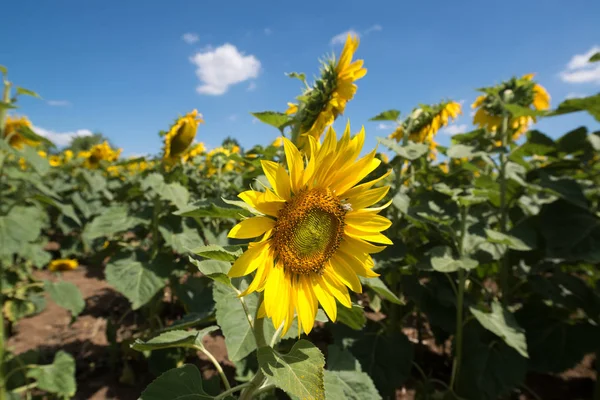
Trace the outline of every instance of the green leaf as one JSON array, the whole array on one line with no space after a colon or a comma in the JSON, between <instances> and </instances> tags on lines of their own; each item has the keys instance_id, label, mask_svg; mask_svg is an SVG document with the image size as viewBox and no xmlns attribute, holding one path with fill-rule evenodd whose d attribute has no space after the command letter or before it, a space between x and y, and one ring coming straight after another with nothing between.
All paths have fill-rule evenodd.
<instances>
[{"instance_id":1,"label":"green leaf","mask_svg":"<svg viewBox=\"0 0 600 400\"><path fill-rule=\"evenodd\" d=\"M584 194L582 189L578 182L569 178L558 178L544 174L541 175L540 186L551 190L552 192L557 194L565 200L583 209L588 209L588 201Z\"/></svg>"},{"instance_id":2,"label":"green leaf","mask_svg":"<svg viewBox=\"0 0 600 400\"><path fill-rule=\"evenodd\" d=\"M452 144L447 151L447 156L451 158L471 158L475 156L477 152L474 152L474 147L462 144Z\"/></svg>"},{"instance_id":3,"label":"green leaf","mask_svg":"<svg viewBox=\"0 0 600 400\"><path fill-rule=\"evenodd\" d=\"M386 111L382 112L374 117L370 118L369 121L397 121L401 113L399 110L391 109Z\"/></svg>"},{"instance_id":4,"label":"green leaf","mask_svg":"<svg viewBox=\"0 0 600 400\"><path fill-rule=\"evenodd\" d=\"M174 286L175 293L181 302L184 304L186 312L191 312L202 315L205 319L214 313L214 301L212 295L212 291L208 283L206 278L193 276L188 276L184 282L175 284Z\"/></svg>"},{"instance_id":5,"label":"green leaf","mask_svg":"<svg viewBox=\"0 0 600 400\"><path fill-rule=\"evenodd\" d=\"M141 188L145 191L149 189L159 196L163 200L167 201L175 205L181 209L187 205L189 198L189 194L188 190L177 182L171 183L165 183L162 175L158 173L151 173L141 181Z\"/></svg>"},{"instance_id":6,"label":"green leaf","mask_svg":"<svg viewBox=\"0 0 600 400\"><path fill-rule=\"evenodd\" d=\"M466 257L459 259L454 258L452 250L449 246L436 246L429 251L431 265L433 269L439 272L448 273L457 271L460 269L470 270L477 267L478 265L477 261Z\"/></svg>"},{"instance_id":7,"label":"green leaf","mask_svg":"<svg viewBox=\"0 0 600 400\"><path fill-rule=\"evenodd\" d=\"M588 62L592 63L595 62L600 62L600 52L597 52L591 56Z\"/></svg>"},{"instance_id":8,"label":"green leaf","mask_svg":"<svg viewBox=\"0 0 600 400\"><path fill-rule=\"evenodd\" d=\"M26 377L37 380L37 387L42 390L71 398L76 393L75 368L75 360L69 353L59 350L56 354L53 363L49 365L39 366L29 370Z\"/></svg>"},{"instance_id":9,"label":"green leaf","mask_svg":"<svg viewBox=\"0 0 600 400\"><path fill-rule=\"evenodd\" d=\"M34 207L30 207L14 206L7 215L0 216L0 257L8 257L15 253L18 253L21 246L25 243L33 242L39 237L44 221L43 216L38 208Z\"/></svg>"},{"instance_id":10,"label":"green leaf","mask_svg":"<svg viewBox=\"0 0 600 400\"><path fill-rule=\"evenodd\" d=\"M350 309L342 305L338 304L337 311L338 309L337 321L342 323L355 330L361 330L365 326L366 322L366 317L364 311L362 307L355 304L354 303Z\"/></svg>"},{"instance_id":11,"label":"green leaf","mask_svg":"<svg viewBox=\"0 0 600 400\"><path fill-rule=\"evenodd\" d=\"M266 377L268 382L278 387L291 396L296 396L302 399L310 400L325 399L324 376L324 368L325 360L320 350L310 342L305 340L300 340L294 344L289 353L283 355L268 347L262 347L258 349L257 356L260 368Z\"/></svg>"},{"instance_id":12,"label":"green leaf","mask_svg":"<svg viewBox=\"0 0 600 400\"><path fill-rule=\"evenodd\" d=\"M37 93L28 89L16 86L18 87L15 87L17 95L25 95L38 98L41 98Z\"/></svg>"},{"instance_id":13,"label":"green leaf","mask_svg":"<svg viewBox=\"0 0 600 400\"><path fill-rule=\"evenodd\" d=\"M513 348L524 357L528 358L527 348L527 344L524 331L519 325L513 315L507 310L503 308L501 304L496 301L491 304L491 313L487 313L480 311L473 307L469 307L471 312L483 327L503 339L506 344Z\"/></svg>"},{"instance_id":14,"label":"green leaf","mask_svg":"<svg viewBox=\"0 0 600 400\"><path fill-rule=\"evenodd\" d=\"M35 171L41 175L45 175L49 171L50 167L47 159L40 156L34 148L29 146L25 146L21 152L27 164L32 166Z\"/></svg>"},{"instance_id":15,"label":"green leaf","mask_svg":"<svg viewBox=\"0 0 600 400\"><path fill-rule=\"evenodd\" d=\"M195 330L185 331L187 330L174 330L163 333L149 340L145 341L138 339L131 345L131 348L138 351L143 351L182 347L185 348L205 348L202 341L205 336L219 328L216 326L212 326L199 331Z\"/></svg>"},{"instance_id":16,"label":"green leaf","mask_svg":"<svg viewBox=\"0 0 600 400\"><path fill-rule=\"evenodd\" d=\"M189 257L189 261L196 266L201 273L205 276L215 281L227 286L231 286L231 281L227 274L231 267L231 265L229 262L213 260L209 260L199 261Z\"/></svg>"},{"instance_id":17,"label":"green leaf","mask_svg":"<svg viewBox=\"0 0 600 400\"><path fill-rule=\"evenodd\" d=\"M3 109L16 109L17 107L10 103L4 102L5 101L0 101L0 110Z\"/></svg>"},{"instance_id":18,"label":"green leaf","mask_svg":"<svg viewBox=\"0 0 600 400\"><path fill-rule=\"evenodd\" d=\"M262 122L267 124L273 126L283 132L283 128L290 122L290 118L287 114L279 112L269 111L263 112L257 112L249 113Z\"/></svg>"},{"instance_id":19,"label":"green leaf","mask_svg":"<svg viewBox=\"0 0 600 400\"><path fill-rule=\"evenodd\" d=\"M191 228L184 224L182 226L182 232L173 232L167 224L161 224L158 228L167 245L173 248L178 254L184 254L188 252L189 248L193 248L203 243L203 240L198 233L197 229Z\"/></svg>"},{"instance_id":20,"label":"green leaf","mask_svg":"<svg viewBox=\"0 0 600 400\"><path fill-rule=\"evenodd\" d=\"M504 104L504 108L512 114L512 116L516 118L524 116L537 117L542 117L547 115L548 111L542 110L533 109L528 107L524 107L516 104Z\"/></svg>"},{"instance_id":21,"label":"green leaf","mask_svg":"<svg viewBox=\"0 0 600 400\"><path fill-rule=\"evenodd\" d=\"M73 319L82 312L85 307L85 302L79 289L77 286L70 282L60 281L56 282L44 281L44 286L51 298L57 305L70 311Z\"/></svg>"},{"instance_id":22,"label":"green leaf","mask_svg":"<svg viewBox=\"0 0 600 400\"><path fill-rule=\"evenodd\" d=\"M586 127L582 126L568 132L561 137L557 139L556 143L559 151L564 152L568 154L574 154L579 153L587 147L588 145L587 139L588 135L588 131Z\"/></svg>"},{"instance_id":23,"label":"green leaf","mask_svg":"<svg viewBox=\"0 0 600 400\"><path fill-rule=\"evenodd\" d=\"M568 99L560 103L558 107L553 111L547 115L561 115L574 112L582 111L586 111L592 115L596 120L596 121L600 122L600 93L595 95L587 97L581 98L576 98Z\"/></svg>"},{"instance_id":24,"label":"green leaf","mask_svg":"<svg viewBox=\"0 0 600 400\"><path fill-rule=\"evenodd\" d=\"M244 217L250 217L251 213L243 209L216 205L217 201L202 200L188 205L173 213L176 215L191 217L201 217L224 218L240 219Z\"/></svg>"},{"instance_id":25,"label":"green leaf","mask_svg":"<svg viewBox=\"0 0 600 400\"><path fill-rule=\"evenodd\" d=\"M306 77L304 73L290 72L292 73L286 73L286 76L297 79L303 82L306 82Z\"/></svg>"},{"instance_id":26,"label":"green leaf","mask_svg":"<svg viewBox=\"0 0 600 400\"><path fill-rule=\"evenodd\" d=\"M205 400L214 399L214 397L207 394L203 387L201 374L197 367L191 364L185 364L178 368L172 369L164 373L147 386L140 396L139 400L163 400L167 399L178 400Z\"/></svg>"},{"instance_id":27,"label":"green leaf","mask_svg":"<svg viewBox=\"0 0 600 400\"><path fill-rule=\"evenodd\" d=\"M242 255L243 251L239 246L220 246L213 244L209 245L197 247L189 251L202 257L220 261L227 261L231 262L235 261L238 257Z\"/></svg>"},{"instance_id":28,"label":"green leaf","mask_svg":"<svg viewBox=\"0 0 600 400\"><path fill-rule=\"evenodd\" d=\"M6 300L0 312L4 312L8 320L12 322L16 322L21 319L34 314L37 312L36 305L32 302L27 300L23 300L18 298L14 298Z\"/></svg>"},{"instance_id":29,"label":"green leaf","mask_svg":"<svg viewBox=\"0 0 600 400\"><path fill-rule=\"evenodd\" d=\"M237 296L237 292L230 286L220 285L213 285L213 295L216 305L216 317L218 325L220 326L224 335L229 357L232 361L239 361L256 349L256 342L251 328L248 322L244 309L240 300ZM258 300L258 296L254 293L243 297L250 314L255 316Z\"/></svg>"},{"instance_id":30,"label":"green leaf","mask_svg":"<svg viewBox=\"0 0 600 400\"><path fill-rule=\"evenodd\" d=\"M0 71L3 75L7 75L7 69L4 65L0 65Z\"/></svg>"},{"instance_id":31,"label":"green leaf","mask_svg":"<svg viewBox=\"0 0 600 400\"><path fill-rule=\"evenodd\" d=\"M117 205L106 208L101 214L97 216L89 223L85 227L82 234L83 239L89 243L95 239L102 237L109 237L117 233L123 232L128 230L139 224L140 220L130 215L126 206L122 205Z\"/></svg>"},{"instance_id":32,"label":"green leaf","mask_svg":"<svg viewBox=\"0 0 600 400\"><path fill-rule=\"evenodd\" d=\"M371 288L375 292L383 298L395 304L404 304L385 284L379 277L371 278L359 277L362 284Z\"/></svg>"},{"instance_id":33,"label":"green leaf","mask_svg":"<svg viewBox=\"0 0 600 400\"><path fill-rule=\"evenodd\" d=\"M328 351L327 368L324 379L325 387L325 398L329 400L345 399L356 400L371 399L376 400L381 398L372 380L369 375L363 372L360 364L351 353L335 345L328 347Z\"/></svg>"},{"instance_id":34,"label":"green leaf","mask_svg":"<svg viewBox=\"0 0 600 400\"><path fill-rule=\"evenodd\" d=\"M125 296L132 304L132 310L138 309L150 301L154 295L160 291L166 284L166 279L162 278L155 272L152 264L142 263L136 260L134 256L118 259L112 261L106 266L105 273L107 282Z\"/></svg>"},{"instance_id":35,"label":"green leaf","mask_svg":"<svg viewBox=\"0 0 600 400\"><path fill-rule=\"evenodd\" d=\"M205 322L206 316L201 313L189 313L178 320L174 322L170 325L160 330L159 332L164 332L174 330L191 328Z\"/></svg>"},{"instance_id":36,"label":"green leaf","mask_svg":"<svg viewBox=\"0 0 600 400\"><path fill-rule=\"evenodd\" d=\"M506 245L510 248L514 250L523 251L528 251L533 249L529 246L519 238L506 234L489 229L485 229L489 242L494 243Z\"/></svg>"},{"instance_id":37,"label":"green leaf","mask_svg":"<svg viewBox=\"0 0 600 400\"><path fill-rule=\"evenodd\" d=\"M403 158L410 160L415 160L429 152L429 145L422 143L417 143L409 141L407 145L403 146L392 139L387 138L377 137L377 139L379 142L393 151Z\"/></svg>"},{"instance_id":38,"label":"green leaf","mask_svg":"<svg viewBox=\"0 0 600 400\"><path fill-rule=\"evenodd\" d=\"M74 207L70 204L64 204L48 196L44 195L36 194L34 198L45 203L53 206L60 210L62 214L68 217L74 221L77 225L81 226L81 222L75 211Z\"/></svg>"}]
</instances>

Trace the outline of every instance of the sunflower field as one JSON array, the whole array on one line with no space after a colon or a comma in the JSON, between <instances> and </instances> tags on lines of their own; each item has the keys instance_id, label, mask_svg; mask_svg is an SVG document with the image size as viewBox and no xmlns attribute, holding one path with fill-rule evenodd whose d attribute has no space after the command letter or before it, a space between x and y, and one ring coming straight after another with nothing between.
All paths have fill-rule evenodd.
<instances>
[{"instance_id":1,"label":"sunflower field","mask_svg":"<svg viewBox=\"0 0 600 400\"><path fill-rule=\"evenodd\" d=\"M143 399L474 399L600 399L600 134L578 126L555 140L532 127L535 121L573 112L589 113L600 123L600 95L566 100L556 106L533 74L510 77L496 85L478 89L480 95L472 105L474 131L453 136L448 148L436 143L437 132L466 111L457 100L443 99L437 104L418 104L413 110L385 110L371 119L396 126L374 149L365 148L366 129L347 123L342 133L331 128L357 93L357 82L368 73L362 61L355 58L359 38L348 35L342 53L323 62L319 75L312 84L300 73L288 74L304 86L301 95L278 111L252 112L255 117L281 134L272 144L244 149L231 137L212 151L196 140L209 118L192 109L159 132L165 146L153 157L126 158L108 141L62 150L36 132L18 107L19 97L38 95L11 82L6 67L0 67L3 79L0 125L0 399L92 398L86 389L94 379L134 388L131 395L105 394L103 398ZM81 356L94 346L85 340L65 349L42 342L24 352L16 337L36 335L34 321L52 308L69 316L64 329L101 330L106 343L94 357ZM84 269L117 299L85 296L86 288L71 279ZM100 304L104 325L86 323ZM570 372L585 368L587 376L569 380ZM588 61L600 61L600 52Z\"/></svg>"}]
</instances>

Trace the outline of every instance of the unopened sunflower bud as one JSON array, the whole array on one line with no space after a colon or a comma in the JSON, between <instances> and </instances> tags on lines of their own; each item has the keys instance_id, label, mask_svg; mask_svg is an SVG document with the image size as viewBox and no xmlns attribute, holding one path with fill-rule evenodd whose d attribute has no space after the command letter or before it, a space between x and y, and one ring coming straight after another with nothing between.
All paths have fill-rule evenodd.
<instances>
[{"instance_id":1,"label":"unopened sunflower bud","mask_svg":"<svg viewBox=\"0 0 600 400\"><path fill-rule=\"evenodd\" d=\"M504 102L508 103L512 101L514 97L514 93L512 90L508 89L504 91L502 96Z\"/></svg>"}]
</instances>

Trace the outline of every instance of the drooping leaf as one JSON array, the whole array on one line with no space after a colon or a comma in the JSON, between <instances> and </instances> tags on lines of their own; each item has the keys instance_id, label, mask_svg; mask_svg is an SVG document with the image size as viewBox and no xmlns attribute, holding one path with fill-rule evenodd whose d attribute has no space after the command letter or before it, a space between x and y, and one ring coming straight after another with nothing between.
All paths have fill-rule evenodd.
<instances>
[{"instance_id":1,"label":"drooping leaf","mask_svg":"<svg viewBox=\"0 0 600 400\"><path fill-rule=\"evenodd\" d=\"M205 258L208 258L213 260L233 262L243 253L242 249L238 246L222 246L211 244L210 245L202 246L191 249L190 252Z\"/></svg>"},{"instance_id":2,"label":"drooping leaf","mask_svg":"<svg viewBox=\"0 0 600 400\"><path fill-rule=\"evenodd\" d=\"M559 104L559 106L553 111L548 114L550 115L560 115L575 112L582 111L586 111L592 115L596 120L596 121L600 122L600 93L598 94L581 98L574 98L565 100Z\"/></svg>"},{"instance_id":3,"label":"drooping leaf","mask_svg":"<svg viewBox=\"0 0 600 400\"><path fill-rule=\"evenodd\" d=\"M510 248L514 250L523 251L528 251L532 249L524 242L520 239L511 235L492 230L487 228L485 231L490 242L495 243L506 245Z\"/></svg>"},{"instance_id":4,"label":"drooping leaf","mask_svg":"<svg viewBox=\"0 0 600 400\"><path fill-rule=\"evenodd\" d=\"M130 346L135 350L139 351L156 350L161 349L181 347L204 348L202 340L206 335L218 329L218 326L212 326L199 331L195 330L174 330L163 333L149 340L145 341L138 339Z\"/></svg>"},{"instance_id":5,"label":"drooping leaf","mask_svg":"<svg viewBox=\"0 0 600 400\"><path fill-rule=\"evenodd\" d=\"M462 269L469 270L477 267L478 262L468 257L458 258L454 258L451 247L445 246L436 246L429 251L431 265L434 270L445 273L454 272L462 268Z\"/></svg>"},{"instance_id":6,"label":"drooping leaf","mask_svg":"<svg viewBox=\"0 0 600 400\"><path fill-rule=\"evenodd\" d=\"M271 348L266 346L258 349L257 356L260 368L267 378L268 382L275 385L290 395L309 400L325 399L324 374L324 368L325 360L320 350L310 342L305 340L298 340L288 354L280 354Z\"/></svg>"},{"instance_id":7,"label":"drooping leaf","mask_svg":"<svg viewBox=\"0 0 600 400\"><path fill-rule=\"evenodd\" d=\"M588 62L592 63L595 62L600 62L600 52L597 52L591 56Z\"/></svg>"},{"instance_id":8,"label":"drooping leaf","mask_svg":"<svg viewBox=\"0 0 600 400\"><path fill-rule=\"evenodd\" d=\"M410 140L406 146L402 146L402 144L396 142L395 140L387 138L377 137L377 140L382 144L390 149L403 158L410 160L415 160L429 152L429 145L422 143L416 143L411 141Z\"/></svg>"},{"instance_id":9,"label":"drooping leaf","mask_svg":"<svg viewBox=\"0 0 600 400\"><path fill-rule=\"evenodd\" d=\"M527 348L527 344L524 331L519 325L515 318L508 310L504 309L500 303L496 301L491 304L491 313L483 312L473 307L469 307L471 312L483 327L501 338L509 346L513 348L524 357L528 358Z\"/></svg>"},{"instance_id":10,"label":"drooping leaf","mask_svg":"<svg viewBox=\"0 0 600 400\"><path fill-rule=\"evenodd\" d=\"M200 217L223 218L242 219L240 218L251 216L249 212L244 209L235 207L230 207L218 204L219 203L225 203L222 201L217 201L201 200L199 201L188 205L175 212L175 215L191 217Z\"/></svg>"},{"instance_id":11,"label":"drooping leaf","mask_svg":"<svg viewBox=\"0 0 600 400\"><path fill-rule=\"evenodd\" d=\"M368 278L360 277L361 283L364 285L369 287L383 298L395 304L404 304L385 284L379 277L372 278Z\"/></svg>"},{"instance_id":12,"label":"drooping leaf","mask_svg":"<svg viewBox=\"0 0 600 400\"><path fill-rule=\"evenodd\" d=\"M337 322L342 323L355 330L361 330L365 326L366 322L366 317L364 313L364 309L359 305L353 304L351 308L346 307L338 304Z\"/></svg>"},{"instance_id":13,"label":"drooping leaf","mask_svg":"<svg viewBox=\"0 0 600 400\"><path fill-rule=\"evenodd\" d=\"M82 312L85 307L85 302L79 289L74 283L63 281L53 282L45 280L44 285L46 291L57 305L70 311L73 318L74 318Z\"/></svg>"},{"instance_id":14,"label":"drooping leaf","mask_svg":"<svg viewBox=\"0 0 600 400\"><path fill-rule=\"evenodd\" d=\"M267 124L273 126L283 132L283 128L288 124L290 120L290 116L284 113L271 111L266 111L262 112L254 112L250 114L262 122Z\"/></svg>"},{"instance_id":15,"label":"drooping leaf","mask_svg":"<svg viewBox=\"0 0 600 400\"><path fill-rule=\"evenodd\" d=\"M209 260L199 261L189 257L190 262L195 265L202 274L207 277L215 281L227 286L231 286L231 281L227 274L232 265L229 262L213 260Z\"/></svg>"},{"instance_id":16,"label":"drooping leaf","mask_svg":"<svg viewBox=\"0 0 600 400\"><path fill-rule=\"evenodd\" d=\"M76 390L75 371L75 360L69 353L59 350L56 354L52 364L39 366L31 369L27 372L27 377L36 380L38 388L45 391L70 398L75 395Z\"/></svg>"},{"instance_id":17,"label":"drooping leaf","mask_svg":"<svg viewBox=\"0 0 600 400\"><path fill-rule=\"evenodd\" d=\"M201 374L197 367L191 364L185 364L182 366L165 372L152 382L148 386L142 393L139 400L162 400L166 399L181 400L209 400L215 398L206 393L203 387L203 382Z\"/></svg>"}]
</instances>

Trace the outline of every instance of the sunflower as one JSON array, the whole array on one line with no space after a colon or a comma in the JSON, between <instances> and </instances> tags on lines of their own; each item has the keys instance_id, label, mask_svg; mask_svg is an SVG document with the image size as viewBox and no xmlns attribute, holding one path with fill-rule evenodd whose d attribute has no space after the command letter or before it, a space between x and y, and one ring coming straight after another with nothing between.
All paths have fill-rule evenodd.
<instances>
[{"instance_id":1,"label":"sunflower","mask_svg":"<svg viewBox=\"0 0 600 400\"><path fill-rule=\"evenodd\" d=\"M290 141L284 138L284 148L288 170L276 162L261 160L262 168L273 189L267 189L263 192L249 190L237 196L257 211L257 216L242 221L232 228L228 237L242 239L257 238L233 265L228 274L232 277L241 277L256 271L255 277L241 296L254 292L264 292L264 300L259 309L259 317L270 316L275 326L283 326L284 333L288 330L297 312L299 329L309 334L313 326L318 305L322 307L332 321L336 321L337 311L336 299L344 307L352 307L348 288L360 294L362 287L358 277L376 277L373 260L370 254L380 252L386 247L370 243L390 245L391 241L381 233L391 225L390 220L377 214L392 202L379 207L370 207L385 197L389 190L388 186L372 188L377 182L389 175L389 171L377 179L356 185L380 165L375 150L358 160L365 138L364 128L354 137L350 137L350 126L347 125L345 133L338 142L334 129L330 127L321 146L311 135L311 154L305 161L298 148Z\"/></svg>"},{"instance_id":2,"label":"sunflower","mask_svg":"<svg viewBox=\"0 0 600 400\"><path fill-rule=\"evenodd\" d=\"M55 167L57 167L61 165L62 163L62 159L60 155L51 155L48 159L50 166Z\"/></svg>"},{"instance_id":3,"label":"sunflower","mask_svg":"<svg viewBox=\"0 0 600 400\"><path fill-rule=\"evenodd\" d=\"M51 271L64 271L75 270L79 265L77 260L73 259L56 259L58 260L54 260L49 263L48 268Z\"/></svg>"},{"instance_id":4,"label":"sunflower","mask_svg":"<svg viewBox=\"0 0 600 400\"><path fill-rule=\"evenodd\" d=\"M200 155L206 151L204 143L201 142L196 144L189 148L182 157L183 162L185 162L192 161L195 157Z\"/></svg>"},{"instance_id":5,"label":"sunflower","mask_svg":"<svg viewBox=\"0 0 600 400\"><path fill-rule=\"evenodd\" d=\"M33 146L37 145L40 142L30 139L23 135L22 131L26 129L31 130L32 126L31 122L25 117L16 117L6 116L5 126L3 132L3 137L5 138L10 136L9 141L9 145L14 148L21 149L26 145Z\"/></svg>"},{"instance_id":6,"label":"sunflower","mask_svg":"<svg viewBox=\"0 0 600 400\"><path fill-rule=\"evenodd\" d=\"M348 34L344 47L337 63L333 59L326 63L322 69L321 78L315 85L304 94L305 102L303 109L298 116L299 108L297 104L289 103L285 114L292 115L296 114L300 120L299 130L296 145L308 154L311 150L309 136L318 140L324 132L326 127L332 124L337 117L344 112L347 102L351 100L356 92L357 86L354 82L365 76L367 71L363 66L364 60L351 61L359 45L359 38Z\"/></svg>"},{"instance_id":7,"label":"sunflower","mask_svg":"<svg viewBox=\"0 0 600 400\"><path fill-rule=\"evenodd\" d=\"M232 146L224 146L215 148L207 153L206 162L204 168L206 168L206 173L209 177L219 173L234 171L238 165L236 161L229 158L231 154L240 154L240 146L234 145Z\"/></svg>"},{"instance_id":8,"label":"sunflower","mask_svg":"<svg viewBox=\"0 0 600 400\"><path fill-rule=\"evenodd\" d=\"M435 159L437 144L434 139L434 137L442 127L447 126L449 122L455 120L462 111L460 103L452 101L448 101L433 105L421 105L418 112L413 112L410 117L397 127L393 133L388 136L398 142L402 140L406 131L410 125L410 130L408 139L417 143L428 143L430 150L430 157Z\"/></svg>"},{"instance_id":9,"label":"sunflower","mask_svg":"<svg viewBox=\"0 0 600 400\"><path fill-rule=\"evenodd\" d=\"M165 136L163 160L168 164L172 164L178 161L180 157L186 152L195 139L199 124L204 122L201 116L196 109L184 116L179 118L172 126Z\"/></svg>"},{"instance_id":10,"label":"sunflower","mask_svg":"<svg viewBox=\"0 0 600 400\"><path fill-rule=\"evenodd\" d=\"M473 123L481 128L485 129L493 134L497 132L502 124L502 116L504 111L502 105L503 101L511 104L515 104L520 106L537 110L546 110L550 108L550 96L544 87L532 81L534 74L526 74L519 79L513 78L493 88L485 90L486 94L479 96L472 105L472 109L477 109L473 119ZM526 132L531 124L537 121L536 116L521 116L517 117L510 117L508 121L508 128L512 130L512 139L517 140L520 136ZM501 145L502 141L497 141L496 145Z\"/></svg>"},{"instance_id":11,"label":"sunflower","mask_svg":"<svg viewBox=\"0 0 600 400\"><path fill-rule=\"evenodd\" d=\"M83 151L78 153L78 157L85 158L84 164L83 165L87 168L91 169L95 169L99 167L102 161L111 162L116 161L121 153L123 149L112 149L108 142L104 141L103 143L97 144L93 146L89 151Z\"/></svg>"}]
</instances>

